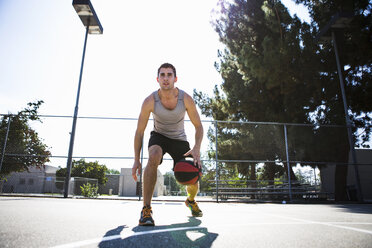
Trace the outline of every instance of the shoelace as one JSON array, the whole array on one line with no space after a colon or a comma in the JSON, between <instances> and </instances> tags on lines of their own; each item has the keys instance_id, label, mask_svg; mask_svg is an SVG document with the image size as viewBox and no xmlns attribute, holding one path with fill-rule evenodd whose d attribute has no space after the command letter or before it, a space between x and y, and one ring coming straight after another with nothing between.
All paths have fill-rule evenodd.
<instances>
[{"instance_id":1,"label":"shoelace","mask_svg":"<svg viewBox=\"0 0 372 248\"><path fill-rule=\"evenodd\" d=\"M143 217L146 218L151 217L151 208L144 208L143 211Z\"/></svg>"},{"instance_id":2,"label":"shoelace","mask_svg":"<svg viewBox=\"0 0 372 248\"><path fill-rule=\"evenodd\" d=\"M200 209L199 209L197 204L196 203L196 202L193 203L189 202L189 203L194 211L200 211Z\"/></svg>"}]
</instances>

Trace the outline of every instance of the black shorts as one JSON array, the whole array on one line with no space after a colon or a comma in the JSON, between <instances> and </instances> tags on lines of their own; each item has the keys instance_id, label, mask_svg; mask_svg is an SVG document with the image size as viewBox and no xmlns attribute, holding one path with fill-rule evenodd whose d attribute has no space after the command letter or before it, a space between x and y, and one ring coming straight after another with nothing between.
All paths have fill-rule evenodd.
<instances>
[{"instance_id":1,"label":"black shorts","mask_svg":"<svg viewBox=\"0 0 372 248\"><path fill-rule=\"evenodd\" d=\"M190 146L188 141L186 141L171 139L165 136L154 131L152 131L148 146L149 147L153 146L154 145L158 145L162 148L163 154L168 153L172 158L174 162L174 164L180 160L181 159L185 157L184 154L190 150ZM162 158L160 163L161 164L163 159Z\"/></svg>"}]
</instances>

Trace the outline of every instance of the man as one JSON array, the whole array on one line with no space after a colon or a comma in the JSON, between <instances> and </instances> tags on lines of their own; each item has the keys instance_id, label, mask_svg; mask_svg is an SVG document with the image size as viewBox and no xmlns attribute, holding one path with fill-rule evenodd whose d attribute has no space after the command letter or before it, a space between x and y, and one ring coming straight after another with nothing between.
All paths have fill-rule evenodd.
<instances>
[{"instance_id":1,"label":"man","mask_svg":"<svg viewBox=\"0 0 372 248\"><path fill-rule=\"evenodd\" d=\"M199 115L192 97L183 91L174 86L177 81L176 70L174 66L168 63L161 65L158 70L157 81L159 84L159 89L148 96L143 102L137 125L134 141L134 146L135 158L132 170L132 175L135 181L137 181L137 173L141 173L140 153L145 129L151 112L153 113L154 123L154 129L151 133L148 147L149 157L147 165L144 172L143 181L143 207L138 225L147 226L155 226L152 216L151 202L157 177L157 168L162 163L163 155L168 152L174 161L174 164L181 159L188 156L192 156L195 164L201 168L200 155L200 148L203 136L203 129ZM185 202L186 206L190 208L193 216L201 217L202 213L194 199L198 191L199 185L197 183L193 185L187 185L186 189L188 196ZM195 128L195 146L191 149L186 137L184 126L184 120L185 112L187 112L190 119Z\"/></svg>"}]
</instances>

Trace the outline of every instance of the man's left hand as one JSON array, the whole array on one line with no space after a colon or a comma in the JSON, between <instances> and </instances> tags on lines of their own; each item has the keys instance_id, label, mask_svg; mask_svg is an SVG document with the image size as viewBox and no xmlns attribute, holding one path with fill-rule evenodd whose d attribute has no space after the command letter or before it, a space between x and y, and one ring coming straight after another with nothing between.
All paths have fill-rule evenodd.
<instances>
[{"instance_id":1,"label":"man's left hand","mask_svg":"<svg viewBox=\"0 0 372 248\"><path fill-rule=\"evenodd\" d=\"M194 163L196 165L201 169L200 152L200 151L201 150L197 149L194 148L190 150L186 153L183 155L186 157L190 155L193 157Z\"/></svg>"}]
</instances>

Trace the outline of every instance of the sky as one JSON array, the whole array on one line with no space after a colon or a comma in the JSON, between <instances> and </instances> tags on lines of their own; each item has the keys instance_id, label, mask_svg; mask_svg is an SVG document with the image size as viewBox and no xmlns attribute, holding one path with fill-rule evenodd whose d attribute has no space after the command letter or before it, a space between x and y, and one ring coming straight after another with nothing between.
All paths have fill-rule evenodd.
<instances>
[{"instance_id":1,"label":"sky","mask_svg":"<svg viewBox=\"0 0 372 248\"><path fill-rule=\"evenodd\" d=\"M217 7L217 0L159 0L155 1L91 0L104 30L102 35L88 35L79 106L79 116L93 116L123 118L137 118L144 98L157 89L156 75L158 66L165 62L173 63L177 70L178 81L175 85L192 95L194 89L211 95L215 86L222 83L221 77L213 66L217 59L218 50L224 48L211 24L213 19L212 10ZM39 114L45 115L72 116L75 105L85 33L85 29L72 5L72 0L0 0L0 114L16 113L26 107L27 103L43 99L44 103L39 110ZM78 119L73 156L102 157L133 157L133 142L136 120L116 120ZM43 123L32 122L31 126L35 128L54 156L67 156L72 122L72 118L42 118ZM130 168L134 160L129 159L89 159L99 161L111 169ZM310 20L305 8L297 6L290 0L282 1L289 9L291 14L297 13L304 22ZM193 145L193 129L190 122L186 122L186 130L191 145ZM54 158L50 165L66 167L66 159ZM162 174L171 169L171 162L166 160L161 168ZM151 128L151 120L145 132L145 147ZM209 141L204 137L202 152L208 149ZM203 122L206 133L210 123ZM202 115L202 120L208 120Z\"/></svg>"}]
</instances>

